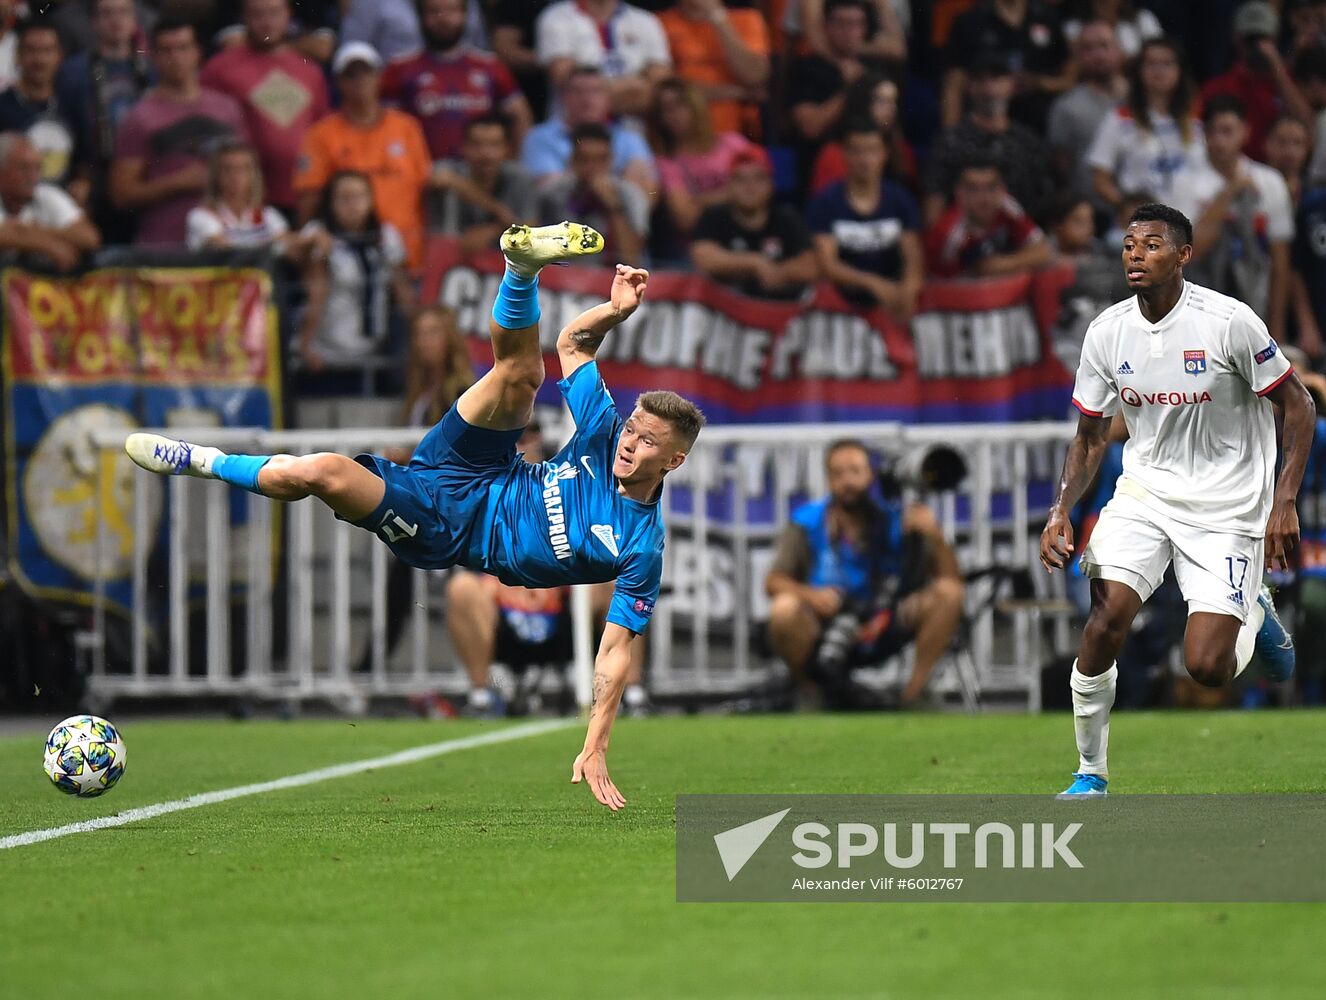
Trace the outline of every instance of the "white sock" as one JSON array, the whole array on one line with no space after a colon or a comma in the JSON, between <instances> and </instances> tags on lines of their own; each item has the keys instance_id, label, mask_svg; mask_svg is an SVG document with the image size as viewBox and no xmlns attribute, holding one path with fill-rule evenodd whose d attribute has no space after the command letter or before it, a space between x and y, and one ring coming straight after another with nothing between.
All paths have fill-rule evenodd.
<instances>
[{"instance_id":1,"label":"white sock","mask_svg":"<svg viewBox=\"0 0 1326 1000\"><path fill-rule=\"evenodd\" d=\"M1070 683L1072 695L1077 746L1080 758L1078 772L1108 778L1107 757L1109 726L1109 713L1115 699L1118 665L1114 664L1104 673L1093 678L1078 672L1076 659L1073 665Z\"/></svg>"},{"instance_id":2,"label":"white sock","mask_svg":"<svg viewBox=\"0 0 1326 1000\"><path fill-rule=\"evenodd\" d=\"M190 454L191 464L194 468L207 476L213 476L212 466L216 459L222 457L225 453L216 448L197 445L192 445Z\"/></svg>"},{"instance_id":3,"label":"white sock","mask_svg":"<svg viewBox=\"0 0 1326 1000\"><path fill-rule=\"evenodd\" d=\"M1248 666L1254 654L1256 637L1264 621L1265 611L1260 602L1254 600L1245 621L1237 633L1235 646L1236 664L1235 677L1239 676Z\"/></svg>"},{"instance_id":4,"label":"white sock","mask_svg":"<svg viewBox=\"0 0 1326 1000\"><path fill-rule=\"evenodd\" d=\"M473 687L468 694L468 704L472 707L478 709L486 709L490 707L492 703L492 693L487 687Z\"/></svg>"}]
</instances>

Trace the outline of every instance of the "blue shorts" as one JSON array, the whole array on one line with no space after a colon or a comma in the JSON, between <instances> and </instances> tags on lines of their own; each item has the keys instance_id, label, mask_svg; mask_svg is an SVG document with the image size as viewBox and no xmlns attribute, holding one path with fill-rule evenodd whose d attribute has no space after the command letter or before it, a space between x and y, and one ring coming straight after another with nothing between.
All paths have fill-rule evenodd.
<instances>
[{"instance_id":1,"label":"blue shorts","mask_svg":"<svg viewBox=\"0 0 1326 1000\"><path fill-rule=\"evenodd\" d=\"M519 461L515 446L524 430L500 431L468 425L454 405L423 439L406 467L376 455L360 454L354 460L384 479L385 495L375 512L353 524L378 535L398 558L412 566L427 569L445 568L463 563L475 530L483 520L491 486Z\"/></svg>"}]
</instances>

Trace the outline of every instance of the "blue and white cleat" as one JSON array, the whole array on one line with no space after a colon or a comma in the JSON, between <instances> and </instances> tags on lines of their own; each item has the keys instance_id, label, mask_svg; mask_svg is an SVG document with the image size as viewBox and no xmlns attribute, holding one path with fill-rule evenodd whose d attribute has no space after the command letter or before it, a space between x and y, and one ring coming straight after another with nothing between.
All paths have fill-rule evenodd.
<instances>
[{"instance_id":1,"label":"blue and white cleat","mask_svg":"<svg viewBox=\"0 0 1326 1000\"><path fill-rule=\"evenodd\" d=\"M1263 675L1272 681L1283 682L1292 677L1295 668L1296 656L1292 637L1278 617L1269 588L1262 583L1258 596L1258 602L1264 610L1264 620L1255 640L1255 650L1261 661Z\"/></svg>"},{"instance_id":2,"label":"blue and white cleat","mask_svg":"<svg viewBox=\"0 0 1326 1000\"><path fill-rule=\"evenodd\" d=\"M1108 780L1098 775L1082 773L1073 773L1073 783L1064 791L1054 797L1059 800L1070 800L1094 798L1101 798L1107 795Z\"/></svg>"},{"instance_id":3,"label":"blue and white cleat","mask_svg":"<svg viewBox=\"0 0 1326 1000\"><path fill-rule=\"evenodd\" d=\"M159 435L139 432L129 435L125 443L125 451L138 466L148 471L161 475L188 475L203 478L216 478L211 469L212 461L221 454L217 449L193 445L182 440L176 440Z\"/></svg>"}]
</instances>

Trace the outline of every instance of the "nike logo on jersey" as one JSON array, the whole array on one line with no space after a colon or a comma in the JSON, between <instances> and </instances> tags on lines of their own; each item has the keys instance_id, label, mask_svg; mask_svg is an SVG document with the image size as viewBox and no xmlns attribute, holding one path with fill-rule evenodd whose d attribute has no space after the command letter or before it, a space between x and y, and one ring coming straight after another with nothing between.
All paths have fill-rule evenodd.
<instances>
[{"instance_id":1,"label":"nike logo on jersey","mask_svg":"<svg viewBox=\"0 0 1326 1000\"><path fill-rule=\"evenodd\" d=\"M1124 361L1117 369L1117 374L1122 375L1128 375L1135 374L1128 361Z\"/></svg>"},{"instance_id":2,"label":"nike logo on jersey","mask_svg":"<svg viewBox=\"0 0 1326 1000\"><path fill-rule=\"evenodd\" d=\"M597 480L589 464L589 456L581 456L580 463L584 468L586 472L590 475L592 479Z\"/></svg>"},{"instance_id":3,"label":"nike logo on jersey","mask_svg":"<svg viewBox=\"0 0 1326 1000\"><path fill-rule=\"evenodd\" d=\"M605 524L596 524L591 526L591 532L595 538L599 540L611 553L615 558L619 556L619 550L612 526Z\"/></svg>"}]
</instances>

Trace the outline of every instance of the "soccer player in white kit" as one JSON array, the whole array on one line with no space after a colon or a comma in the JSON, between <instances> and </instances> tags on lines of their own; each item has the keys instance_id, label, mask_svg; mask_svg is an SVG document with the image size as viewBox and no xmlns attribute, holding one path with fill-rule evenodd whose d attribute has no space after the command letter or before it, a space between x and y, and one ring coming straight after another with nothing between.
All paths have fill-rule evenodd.
<instances>
[{"instance_id":1,"label":"soccer player in white kit","mask_svg":"<svg viewBox=\"0 0 1326 1000\"><path fill-rule=\"evenodd\" d=\"M1040 558L1047 571L1063 568L1074 547L1069 515L1100 467L1113 414L1122 411L1129 434L1120 478L1081 555L1082 570L1091 578L1091 607L1071 677L1079 766L1062 798L1103 796L1108 783L1107 744L1117 673L1115 659L1140 608L1159 585L1171 561L1188 610L1183 652L1188 673L1200 684L1220 687L1244 669L1256 651L1269 678L1287 680L1294 668L1294 648L1261 581L1263 568L1285 568L1300 535L1295 500L1313 437L1315 409L1310 396L1257 315L1243 302L1185 281L1182 270L1192 256L1192 225L1182 212L1151 203L1137 208L1125 233L1122 256L1128 285L1136 295L1101 312L1086 333L1072 401L1081 413L1041 542ZM1272 404L1283 413L1283 463L1276 481L1276 433Z\"/></svg>"}]
</instances>

